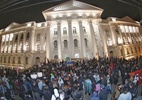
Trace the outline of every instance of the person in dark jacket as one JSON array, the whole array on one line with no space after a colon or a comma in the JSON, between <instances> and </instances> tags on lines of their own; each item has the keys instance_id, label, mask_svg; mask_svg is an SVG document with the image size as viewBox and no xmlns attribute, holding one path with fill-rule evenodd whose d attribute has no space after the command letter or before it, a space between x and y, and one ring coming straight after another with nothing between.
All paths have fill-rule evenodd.
<instances>
[{"instance_id":1,"label":"person in dark jacket","mask_svg":"<svg viewBox=\"0 0 142 100\"><path fill-rule=\"evenodd\" d=\"M101 90L99 94L99 96L100 100L107 100L108 96L108 91L106 90L104 85L101 85Z\"/></svg>"},{"instance_id":2,"label":"person in dark jacket","mask_svg":"<svg viewBox=\"0 0 142 100\"><path fill-rule=\"evenodd\" d=\"M52 95L48 87L49 86L45 86L43 92L43 93L45 100L51 100Z\"/></svg>"},{"instance_id":3,"label":"person in dark jacket","mask_svg":"<svg viewBox=\"0 0 142 100\"><path fill-rule=\"evenodd\" d=\"M72 96L73 100L83 100L83 95L82 91L79 90L78 86L74 87L75 89L75 90L72 94Z\"/></svg>"}]
</instances>

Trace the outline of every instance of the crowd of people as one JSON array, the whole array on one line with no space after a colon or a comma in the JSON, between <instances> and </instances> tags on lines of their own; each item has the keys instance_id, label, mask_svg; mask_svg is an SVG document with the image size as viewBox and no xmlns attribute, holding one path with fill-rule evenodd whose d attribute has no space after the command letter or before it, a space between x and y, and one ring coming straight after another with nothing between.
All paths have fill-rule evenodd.
<instances>
[{"instance_id":1,"label":"crowd of people","mask_svg":"<svg viewBox=\"0 0 142 100\"><path fill-rule=\"evenodd\" d=\"M0 72L0 100L68 100L71 98L74 100L87 100L83 98L86 96L84 95L89 95L89 100L106 100L108 99L108 95L111 95L111 100L142 100L142 96L138 96L138 83L141 79L141 77L137 74L130 76L129 73L134 71L139 70L142 68L142 57L130 59L128 60L120 58L101 58L101 57L98 59L93 59L77 60L70 64L64 61L60 62L52 62L48 61L48 63L41 63L41 67L37 65L19 72L15 69L5 68L1 67ZM116 87L114 91L112 89L112 84Z\"/></svg>"}]
</instances>

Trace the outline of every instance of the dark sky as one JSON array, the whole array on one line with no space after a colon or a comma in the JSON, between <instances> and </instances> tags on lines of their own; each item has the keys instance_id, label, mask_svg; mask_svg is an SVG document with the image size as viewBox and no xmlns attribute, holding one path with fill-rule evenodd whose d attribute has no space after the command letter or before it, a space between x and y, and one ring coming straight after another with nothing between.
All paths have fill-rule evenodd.
<instances>
[{"instance_id":1,"label":"dark sky","mask_svg":"<svg viewBox=\"0 0 142 100\"><path fill-rule=\"evenodd\" d=\"M0 29L7 27L7 26L13 22L22 23L28 22L29 21L33 21L40 22L45 21L45 20L42 14L42 11L46 9L61 3L69 0L0 0ZM77 0L80 1L85 2L90 4L101 8L105 10L104 11L101 17L103 18L112 17L117 17L121 18L127 16L128 16L135 20L140 21L142 18L142 0Z\"/></svg>"}]
</instances>

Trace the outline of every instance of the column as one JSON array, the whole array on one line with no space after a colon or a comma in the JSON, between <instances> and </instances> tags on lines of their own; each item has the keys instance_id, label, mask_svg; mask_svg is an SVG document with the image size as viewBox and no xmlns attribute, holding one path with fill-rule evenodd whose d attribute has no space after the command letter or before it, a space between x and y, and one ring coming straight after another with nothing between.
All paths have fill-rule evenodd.
<instances>
[{"instance_id":1,"label":"column","mask_svg":"<svg viewBox=\"0 0 142 100\"><path fill-rule=\"evenodd\" d=\"M17 46L16 51L19 52L20 40L19 42L21 34L19 33L18 33Z\"/></svg>"},{"instance_id":2,"label":"column","mask_svg":"<svg viewBox=\"0 0 142 100\"><path fill-rule=\"evenodd\" d=\"M35 26L34 26L32 27L31 28L31 32L29 37L30 41L29 49L31 53L32 52L34 51L34 39L35 35L34 37L35 30Z\"/></svg>"},{"instance_id":3,"label":"column","mask_svg":"<svg viewBox=\"0 0 142 100\"><path fill-rule=\"evenodd\" d=\"M82 25L82 20L78 20L80 33L79 36L80 34L80 55L81 53L80 57L82 58L86 57L86 50L84 38L83 26Z\"/></svg>"},{"instance_id":4,"label":"column","mask_svg":"<svg viewBox=\"0 0 142 100\"><path fill-rule=\"evenodd\" d=\"M132 43L132 39L130 31L130 27L128 27L128 31L130 32L128 32L130 40L130 43ZM126 32L125 25L124 27L124 28Z\"/></svg>"},{"instance_id":5,"label":"column","mask_svg":"<svg viewBox=\"0 0 142 100\"><path fill-rule=\"evenodd\" d=\"M41 34L40 32L40 51L43 52L44 52L43 46L44 47L45 36L43 31L43 29Z\"/></svg>"},{"instance_id":6,"label":"column","mask_svg":"<svg viewBox=\"0 0 142 100\"><path fill-rule=\"evenodd\" d=\"M111 34L112 32L111 36L112 34L113 45L116 46L117 46L117 42L116 33L116 27L112 24L110 24Z\"/></svg>"},{"instance_id":7,"label":"column","mask_svg":"<svg viewBox=\"0 0 142 100\"><path fill-rule=\"evenodd\" d=\"M47 27L46 40L46 62L48 58L49 60L50 58L50 48L51 50L50 45L50 23L51 22L47 21Z\"/></svg>"},{"instance_id":8,"label":"column","mask_svg":"<svg viewBox=\"0 0 142 100\"><path fill-rule=\"evenodd\" d=\"M95 34L92 22L92 20L87 21L89 22L90 31L91 37L91 41L92 39L91 43L92 41L91 45L93 56L94 57L96 57L96 53L98 52L97 47L96 41Z\"/></svg>"},{"instance_id":9,"label":"column","mask_svg":"<svg viewBox=\"0 0 142 100\"><path fill-rule=\"evenodd\" d=\"M73 39L72 28L72 20L68 20L68 26L69 40L69 46L70 54L70 58L74 58L75 57L74 52L74 47L73 43L74 43Z\"/></svg>"},{"instance_id":10,"label":"column","mask_svg":"<svg viewBox=\"0 0 142 100\"><path fill-rule=\"evenodd\" d=\"M14 52L15 46L15 40L16 34L13 34L12 46L12 50L11 48L12 52L10 53L16 53Z\"/></svg>"},{"instance_id":11,"label":"column","mask_svg":"<svg viewBox=\"0 0 142 100\"><path fill-rule=\"evenodd\" d=\"M57 35L58 47L58 57L61 61L62 59L62 47L61 34L61 21L59 19L57 22Z\"/></svg>"},{"instance_id":12,"label":"column","mask_svg":"<svg viewBox=\"0 0 142 100\"><path fill-rule=\"evenodd\" d=\"M23 34L23 42L22 49L24 53L26 51L25 46L26 48L26 30Z\"/></svg>"}]
</instances>

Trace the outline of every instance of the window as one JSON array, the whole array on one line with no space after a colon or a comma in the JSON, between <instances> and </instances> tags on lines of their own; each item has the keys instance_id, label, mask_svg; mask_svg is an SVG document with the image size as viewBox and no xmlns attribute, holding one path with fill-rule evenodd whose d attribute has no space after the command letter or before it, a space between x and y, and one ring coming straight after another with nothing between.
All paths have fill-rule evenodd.
<instances>
[{"instance_id":1,"label":"window","mask_svg":"<svg viewBox=\"0 0 142 100\"><path fill-rule=\"evenodd\" d=\"M79 54L75 54L75 58L79 58Z\"/></svg>"},{"instance_id":2,"label":"window","mask_svg":"<svg viewBox=\"0 0 142 100\"><path fill-rule=\"evenodd\" d=\"M18 64L21 64L21 57L18 57Z\"/></svg>"},{"instance_id":3,"label":"window","mask_svg":"<svg viewBox=\"0 0 142 100\"><path fill-rule=\"evenodd\" d=\"M108 37L107 44L108 46L112 46L112 40L109 38Z\"/></svg>"},{"instance_id":4,"label":"window","mask_svg":"<svg viewBox=\"0 0 142 100\"><path fill-rule=\"evenodd\" d=\"M23 34L21 34L20 42L21 41L23 40Z\"/></svg>"},{"instance_id":5,"label":"window","mask_svg":"<svg viewBox=\"0 0 142 100\"><path fill-rule=\"evenodd\" d=\"M76 27L73 27L73 33L76 34Z\"/></svg>"},{"instance_id":6,"label":"window","mask_svg":"<svg viewBox=\"0 0 142 100\"><path fill-rule=\"evenodd\" d=\"M137 53L137 48L135 46L135 53Z\"/></svg>"},{"instance_id":7,"label":"window","mask_svg":"<svg viewBox=\"0 0 142 100\"><path fill-rule=\"evenodd\" d=\"M54 49L57 49L57 40L55 40L54 43Z\"/></svg>"},{"instance_id":8,"label":"window","mask_svg":"<svg viewBox=\"0 0 142 100\"><path fill-rule=\"evenodd\" d=\"M84 26L83 27L83 32L86 33L86 30Z\"/></svg>"},{"instance_id":9,"label":"window","mask_svg":"<svg viewBox=\"0 0 142 100\"><path fill-rule=\"evenodd\" d=\"M78 40L76 39L74 39L74 47L78 47Z\"/></svg>"},{"instance_id":10,"label":"window","mask_svg":"<svg viewBox=\"0 0 142 100\"><path fill-rule=\"evenodd\" d=\"M29 45L27 43L26 45L26 51L30 50L29 49Z\"/></svg>"},{"instance_id":11,"label":"window","mask_svg":"<svg viewBox=\"0 0 142 100\"><path fill-rule=\"evenodd\" d=\"M57 28L54 28L54 35L57 35Z\"/></svg>"},{"instance_id":12,"label":"window","mask_svg":"<svg viewBox=\"0 0 142 100\"><path fill-rule=\"evenodd\" d=\"M9 34L7 34L6 37L6 41L9 41Z\"/></svg>"},{"instance_id":13,"label":"window","mask_svg":"<svg viewBox=\"0 0 142 100\"><path fill-rule=\"evenodd\" d=\"M18 33L15 38L15 43L18 39Z\"/></svg>"},{"instance_id":14,"label":"window","mask_svg":"<svg viewBox=\"0 0 142 100\"><path fill-rule=\"evenodd\" d=\"M2 42L6 41L5 40L5 35L3 35L2 38Z\"/></svg>"},{"instance_id":15,"label":"window","mask_svg":"<svg viewBox=\"0 0 142 100\"><path fill-rule=\"evenodd\" d=\"M123 41L122 40L119 36L118 38L118 44L122 44Z\"/></svg>"},{"instance_id":16,"label":"window","mask_svg":"<svg viewBox=\"0 0 142 100\"><path fill-rule=\"evenodd\" d=\"M40 34L38 32L37 36L36 41L40 41Z\"/></svg>"},{"instance_id":17,"label":"window","mask_svg":"<svg viewBox=\"0 0 142 100\"><path fill-rule=\"evenodd\" d=\"M65 26L63 29L63 34L66 35L67 33L67 28Z\"/></svg>"},{"instance_id":18,"label":"window","mask_svg":"<svg viewBox=\"0 0 142 100\"><path fill-rule=\"evenodd\" d=\"M4 57L4 63L6 63L6 57Z\"/></svg>"},{"instance_id":19,"label":"window","mask_svg":"<svg viewBox=\"0 0 142 100\"><path fill-rule=\"evenodd\" d=\"M66 40L64 40L64 48L68 48L68 41Z\"/></svg>"},{"instance_id":20,"label":"window","mask_svg":"<svg viewBox=\"0 0 142 100\"><path fill-rule=\"evenodd\" d=\"M40 51L40 46L41 45L37 44L37 51Z\"/></svg>"},{"instance_id":21,"label":"window","mask_svg":"<svg viewBox=\"0 0 142 100\"><path fill-rule=\"evenodd\" d=\"M56 55L55 54L54 59L58 59L58 55Z\"/></svg>"},{"instance_id":22,"label":"window","mask_svg":"<svg viewBox=\"0 0 142 100\"><path fill-rule=\"evenodd\" d=\"M10 34L10 41L14 40L13 39L13 34L14 33Z\"/></svg>"},{"instance_id":23,"label":"window","mask_svg":"<svg viewBox=\"0 0 142 100\"><path fill-rule=\"evenodd\" d=\"M84 42L85 40L85 46L88 47L88 41L85 37Z\"/></svg>"},{"instance_id":24,"label":"window","mask_svg":"<svg viewBox=\"0 0 142 100\"><path fill-rule=\"evenodd\" d=\"M30 36L30 33L27 33L27 35L26 39L29 40Z\"/></svg>"},{"instance_id":25,"label":"window","mask_svg":"<svg viewBox=\"0 0 142 100\"><path fill-rule=\"evenodd\" d=\"M28 64L28 57L25 57L25 64Z\"/></svg>"},{"instance_id":26,"label":"window","mask_svg":"<svg viewBox=\"0 0 142 100\"><path fill-rule=\"evenodd\" d=\"M15 57L13 57L13 64L15 64Z\"/></svg>"},{"instance_id":27,"label":"window","mask_svg":"<svg viewBox=\"0 0 142 100\"><path fill-rule=\"evenodd\" d=\"M8 63L10 63L10 56L8 59Z\"/></svg>"}]
</instances>

